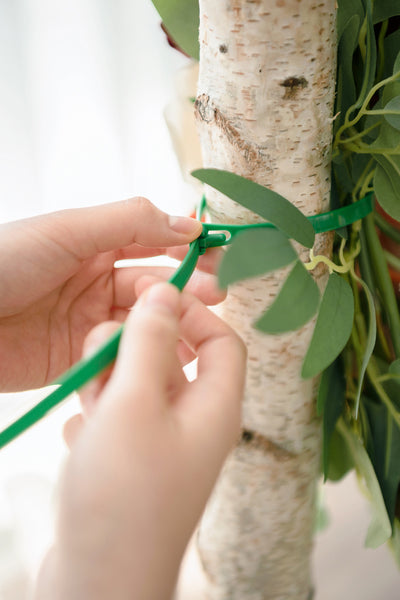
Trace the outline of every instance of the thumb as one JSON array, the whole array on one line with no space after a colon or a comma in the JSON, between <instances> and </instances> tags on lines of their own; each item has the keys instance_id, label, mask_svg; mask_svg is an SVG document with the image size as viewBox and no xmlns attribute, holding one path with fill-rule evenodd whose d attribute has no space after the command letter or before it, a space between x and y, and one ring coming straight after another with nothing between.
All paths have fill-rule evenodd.
<instances>
[{"instance_id":1,"label":"thumb","mask_svg":"<svg viewBox=\"0 0 400 600\"><path fill-rule=\"evenodd\" d=\"M181 301L180 294L176 287L168 283L153 284L139 299L126 322L113 375L113 383L117 384L120 392L122 388L129 392L129 396L143 400L147 398L158 398L160 402L165 401L171 380L179 372L183 378L177 352L177 347L179 339L179 320L181 312Z\"/></svg>"},{"instance_id":2,"label":"thumb","mask_svg":"<svg viewBox=\"0 0 400 600\"><path fill-rule=\"evenodd\" d=\"M60 226L56 228L58 241L68 248L73 247L74 253L82 259L88 258L100 252L116 250L135 244L151 247L169 247L187 244L201 234L202 226L200 222L192 218L171 216L160 210L145 198L138 197L124 201L86 208L61 211L48 216L52 220L53 230L58 221Z\"/></svg>"}]
</instances>

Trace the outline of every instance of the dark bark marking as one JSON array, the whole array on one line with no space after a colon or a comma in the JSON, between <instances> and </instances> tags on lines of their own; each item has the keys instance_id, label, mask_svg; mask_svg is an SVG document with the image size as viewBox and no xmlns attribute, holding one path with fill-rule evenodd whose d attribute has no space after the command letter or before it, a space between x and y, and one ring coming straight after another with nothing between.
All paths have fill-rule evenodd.
<instances>
[{"instance_id":1,"label":"dark bark marking","mask_svg":"<svg viewBox=\"0 0 400 600\"><path fill-rule=\"evenodd\" d=\"M265 453L270 453L278 460L283 460L296 457L296 454L287 450L261 434L248 429L243 429L240 442L241 446L249 447L255 450L259 450Z\"/></svg>"},{"instance_id":2,"label":"dark bark marking","mask_svg":"<svg viewBox=\"0 0 400 600\"><path fill-rule=\"evenodd\" d=\"M284 99L294 99L300 90L306 88L308 85L308 81L303 77L299 77L294 76L286 78L283 82L282 81L279 85L285 88L285 92L283 98Z\"/></svg>"}]
</instances>

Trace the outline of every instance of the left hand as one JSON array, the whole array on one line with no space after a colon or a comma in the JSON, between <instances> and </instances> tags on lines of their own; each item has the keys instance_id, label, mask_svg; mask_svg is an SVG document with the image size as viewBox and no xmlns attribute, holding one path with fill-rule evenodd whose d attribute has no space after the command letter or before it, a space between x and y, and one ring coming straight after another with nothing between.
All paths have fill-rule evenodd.
<instances>
[{"instance_id":1,"label":"left hand","mask_svg":"<svg viewBox=\"0 0 400 600\"><path fill-rule=\"evenodd\" d=\"M163 600L171 597L183 552L202 513L226 456L239 437L241 408L245 375L246 351L243 343L231 328L198 300L186 292L181 293L171 284L157 283L142 294L126 322L117 358L113 366L82 390L81 397L88 419L78 416L69 422L67 438L72 448L59 488L60 500L55 543L43 565L38 580L36 600L51 600L110 600ZM179 350L180 339L198 356L198 377L190 383L184 375ZM117 325L109 322L97 326L86 338L83 353L87 356Z\"/></svg>"},{"instance_id":2,"label":"left hand","mask_svg":"<svg viewBox=\"0 0 400 600\"><path fill-rule=\"evenodd\" d=\"M201 222L185 217L170 217L143 198L135 198L130 200L88 208L67 210L2 225L0 233L0 391L13 391L43 386L49 383L80 358L84 337L98 323L109 320L124 321L130 308L136 302L135 281L146 272L167 279L174 270L169 269L138 267L116 269L113 264L120 259L150 257L171 252L193 241L201 232ZM223 299L224 294L217 290L213 277L205 273L197 273L188 288L207 304L215 304ZM203 257L203 270L212 271L212 260Z\"/></svg>"}]
</instances>

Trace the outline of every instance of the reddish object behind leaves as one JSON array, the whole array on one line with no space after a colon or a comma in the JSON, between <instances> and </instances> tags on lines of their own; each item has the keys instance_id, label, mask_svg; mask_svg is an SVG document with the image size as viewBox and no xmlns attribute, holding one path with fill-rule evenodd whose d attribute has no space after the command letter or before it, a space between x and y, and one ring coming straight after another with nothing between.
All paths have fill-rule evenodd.
<instances>
[{"instance_id":1,"label":"reddish object behind leaves","mask_svg":"<svg viewBox=\"0 0 400 600\"><path fill-rule=\"evenodd\" d=\"M379 236L382 244L383 248L399 258L400 258L400 245L378 229ZM400 272L392 267L389 267L389 270L396 294L396 295L400 300ZM393 227L400 232L400 223L391 217L382 209L380 205L376 201L376 211Z\"/></svg>"}]
</instances>

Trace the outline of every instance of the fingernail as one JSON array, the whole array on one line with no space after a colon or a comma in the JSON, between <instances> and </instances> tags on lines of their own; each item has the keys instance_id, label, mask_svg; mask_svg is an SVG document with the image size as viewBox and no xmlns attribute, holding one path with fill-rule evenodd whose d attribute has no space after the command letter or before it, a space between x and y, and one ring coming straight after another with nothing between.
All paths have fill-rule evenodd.
<instances>
[{"instance_id":1,"label":"fingernail","mask_svg":"<svg viewBox=\"0 0 400 600\"><path fill-rule=\"evenodd\" d=\"M177 233L185 234L200 233L202 227L200 222L195 219L189 217L173 216L169 216L169 224L171 229Z\"/></svg>"},{"instance_id":2,"label":"fingernail","mask_svg":"<svg viewBox=\"0 0 400 600\"><path fill-rule=\"evenodd\" d=\"M170 312L175 315L177 314L180 300L180 294L176 287L167 283L159 283L152 286L143 293L138 302L143 306L150 307L154 307L166 309Z\"/></svg>"}]
</instances>

